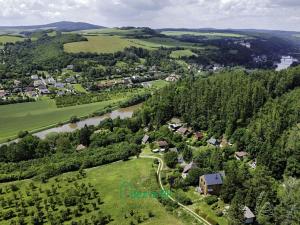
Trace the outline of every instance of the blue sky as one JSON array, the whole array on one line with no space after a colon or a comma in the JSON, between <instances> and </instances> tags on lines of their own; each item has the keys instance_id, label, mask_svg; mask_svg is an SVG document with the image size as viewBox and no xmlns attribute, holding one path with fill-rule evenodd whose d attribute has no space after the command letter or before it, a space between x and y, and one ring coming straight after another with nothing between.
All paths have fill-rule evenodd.
<instances>
[{"instance_id":1,"label":"blue sky","mask_svg":"<svg viewBox=\"0 0 300 225\"><path fill-rule=\"evenodd\" d=\"M225 28L252 28L267 29L296 30L300 31L300 0L0 0L0 25L18 25L41 24L63 20L89 22L100 25L112 27L117 26L149 26L154 28L171 27L179 27L200 28L204 27Z\"/></svg>"}]
</instances>

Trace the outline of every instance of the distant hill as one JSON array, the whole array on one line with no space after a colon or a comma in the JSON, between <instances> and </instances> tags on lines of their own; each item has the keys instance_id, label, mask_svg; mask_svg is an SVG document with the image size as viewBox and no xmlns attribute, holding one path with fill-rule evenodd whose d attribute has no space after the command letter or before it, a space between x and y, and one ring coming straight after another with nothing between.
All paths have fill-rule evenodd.
<instances>
[{"instance_id":1,"label":"distant hill","mask_svg":"<svg viewBox=\"0 0 300 225\"><path fill-rule=\"evenodd\" d=\"M9 32L9 31L13 32L20 31L25 31L43 29L52 29L60 31L76 31L81 30L96 29L105 28L105 27L97 25L81 22L76 22L64 21L60 21L62 22L58 22L42 25L22 26L0 26L0 30Z\"/></svg>"}]
</instances>

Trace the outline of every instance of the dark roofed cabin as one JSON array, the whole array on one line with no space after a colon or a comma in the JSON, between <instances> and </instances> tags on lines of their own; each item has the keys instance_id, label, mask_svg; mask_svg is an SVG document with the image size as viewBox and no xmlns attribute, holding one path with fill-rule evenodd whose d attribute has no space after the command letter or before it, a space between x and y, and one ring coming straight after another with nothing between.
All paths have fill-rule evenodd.
<instances>
[{"instance_id":1,"label":"dark roofed cabin","mask_svg":"<svg viewBox=\"0 0 300 225\"><path fill-rule=\"evenodd\" d=\"M204 195L212 194L217 195L220 193L223 182L222 177L220 173L216 173L212 174L208 174L201 176L199 181L199 185Z\"/></svg>"}]
</instances>

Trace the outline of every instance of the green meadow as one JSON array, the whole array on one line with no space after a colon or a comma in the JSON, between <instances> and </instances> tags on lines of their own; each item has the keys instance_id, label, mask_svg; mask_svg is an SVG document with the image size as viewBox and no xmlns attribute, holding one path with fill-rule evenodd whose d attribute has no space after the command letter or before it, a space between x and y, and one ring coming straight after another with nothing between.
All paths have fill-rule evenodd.
<instances>
[{"instance_id":1,"label":"green meadow","mask_svg":"<svg viewBox=\"0 0 300 225\"><path fill-rule=\"evenodd\" d=\"M38 130L46 127L55 125L61 122L64 122L70 119L71 116L86 116L95 112L96 111L101 111L106 107L115 105L119 102L126 99L124 98L117 98L107 101L99 102L90 104L71 106L72 107L58 108L56 106L54 100L44 99L46 100L40 100L36 102L24 103L9 105L4 105L0 106L0 142L5 142L9 137L10 139L15 138L19 131L23 130L32 131Z\"/></svg>"},{"instance_id":2,"label":"green meadow","mask_svg":"<svg viewBox=\"0 0 300 225\"><path fill-rule=\"evenodd\" d=\"M137 47L144 48L150 50L157 49L161 47L170 48L176 47L197 48L202 48L201 46L189 43L183 42L170 38L161 38L155 37L153 38L135 39L126 38L121 36L113 35L97 34L99 35L88 35L84 36L89 40L87 41L75 42L64 44L64 50L69 53L89 52L96 53L114 53L118 51L123 51L127 47Z\"/></svg>"},{"instance_id":3,"label":"green meadow","mask_svg":"<svg viewBox=\"0 0 300 225\"><path fill-rule=\"evenodd\" d=\"M19 36L7 35L1 35L0 38L0 43L4 44L9 43L14 43L18 41L22 41L25 39Z\"/></svg>"},{"instance_id":4,"label":"green meadow","mask_svg":"<svg viewBox=\"0 0 300 225\"><path fill-rule=\"evenodd\" d=\"M85 41L70 43L68 43L64 45L64 49L66 52L73 53L85 52L102 53L113 53L119 51L123 51L126 47L135 46L137 46L135 44L124 38L118 37L120 36L114 36L99 35L95 36L86 36L88 40L89 41Z\"/></svg>"},{"instance_id":5,"label":"green meadow","mask_svg":"<svg viewBox=\"0 0 300 225\"><path fill-rule=\"evenodd\" d=\"M188 49L185 50L180 50L172 51L172 54L171 52L170 57L177 59L183 57L187 57L195 55L197 55L190 50Z\"/></svg>"},{"instance_id":6,"label":"green meadow","mask_svg":"<svg viewBox=\"0 0 300 225\"><path fill-rule=\"evenodd\" d=\"M70 224L70 221L82 221L86 219L91 219L92 216L98 213L103 213L103 215L111 215L112 220L109 224L116 225L131 224L131 220L136 225L138 220L142 220L142 224L161 225L181 225L188 224L182 222L174 215L166 211L164 207L159 203L157 199L151 197L137 198L132 198L129 194L129 189L122 185L125 182L130 184L133 189L142 193L149 192L159 192L160 190L155 177L155 168L152 167L153 160L149 159L135 159L128 161L115 163L86 170L86 174L83 178L78 172L67 173L53 178L46 183L34 180L28 180L16 182L8 184L0 184L0 188L5 191L0 196L7 203L10 198L14 202L20 201L19 196L22 196L23 206L27 211L29 215L24 218L28 223L32 218L29 213L35 210L35 204L29 205L32 200L40 202L39 207L45 216L44 219L44 224L50 224L48 220L46 208L45 204L48 204L47 208L52 216L59 217L62 211L69 209L70 211L68 221L61 224ZM78 211L79 206L66 206L66 197L76 188L81 189L82 185L85 185L86 190L92 194L85 202L82 214L79 209L79 215L75 216ZM15 205L13 204L4 208L2 203L0 210L6 215L9 210L16 210ZM0 221L4 225L9 225L12 220L17 220L16 216L11 219L6 221ZM94 192L98 192L98 197L94 198ZM51 197L56 203L51 203ZM59 199L64 200L61 205ZM98 204L100 198L102 203ZM55 195L52 194L55 190Z\"/></svg>"}]
</instances>

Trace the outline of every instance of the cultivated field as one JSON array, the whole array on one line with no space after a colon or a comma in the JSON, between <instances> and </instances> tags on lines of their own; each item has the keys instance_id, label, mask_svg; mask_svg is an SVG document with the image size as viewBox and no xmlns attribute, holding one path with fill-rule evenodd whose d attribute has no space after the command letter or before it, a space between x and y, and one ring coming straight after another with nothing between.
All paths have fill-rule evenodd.
<instances>
[{"instance_id":1,"label":"cultivated field","mask_svg":"<svg viewBox=\"0 0 300 225\"><path fill-rule=\"evenodd\" d=\"M130 46L144 48L150 50L157 49L161 47L169 48L176 47L197 48L201 48L201 46L194 44L183 42L170 38L156 38L158 37L143 39L131 39L119 36L113 35L100 35L90 36L86 35L88 41L68 43L64 45L64 51L71 53L87 52L98 53L113 53L119 51L123 51L127 47L132 47Z\"/></svg>"},{"instance_id":2,"label":"cultivated field","mask_svg":"<svg viewBox=\"0 0 300 225\"><path fill-rule=\"evenodd\" d=\"M60 122L64 122L70 119L71 116L86 116L96 111L100 111L109 105L113 105L120 101L125 100L125 99L121 98L117 99L106 101L89 104L73 106L69 107L61 108L57 108L53 100L41 100L36 102L15 104L11 105L4 105L0 106L0 142L4 142L8 138L15 138L18 132L22 130L32 131L43 128L49 126L58 124Z\"/></svg>"},{"instance_id":3,"label":"cultivated field","mask_svg":"<svg viewBox=\"0 0 300 225\"><path fill-rule=\"evenodd\" d=\"M227 37L240 38L245 37L244 35L232 33L228 33L212 32L202 32L184 31L165 31L161 33L169 36L175 36L190 35L197 36L214 37Z\"/></svg>"},{"instance_id":4,"label":"cultivated field","mask_svg":"<svg viewBox=\"0 0 300 225\"><path fill-rule=\"evenodd\" d=\"M64 45L64 49L66 52L73 53L85 52L102 53L113 53L118 51L122 51L127 47L134 46L138 46L134 43L133 43L126 39L122 38L118 36L112 36L100 35L98 36L86 36L88 40L89 41L76 42L72 43L68 43Z\"/></svg>"},{"instance_id":5,"label":"cultivated field","mask_svg":"<svg viewBox=\"0 0 300 225\"><path fill-rule=\"evenodd\" d=\"M11 191L12 185L0 184L0 188L4 190L8 189L10 191L1 195L1 197L7 199L22 194L24 202L29 213L35 206L28 206L30 199L34 199L39 195L42 211L46 214L44 206L45 201L51 202L51 198L57 199L58 198L64 199L74 187L81 187L83 184L94 193L93 189L99 193L99 197L93 201L93 195L87 200L87 204L83 205L84 208L88 208L92 211L85 212L76 218L73 213L77 206L68 206L72 213L68 215L75 221L83 220L86 218L91 219L91 216L101 211L105 215L111 215L113 220L110 224L115 225L128 224L132 221L136 223L137 218L140 216L143 220L143 224L160 225L184 225L176 218L167 212L163 206L154 198L144 198L134 199L123 193L126 191L122 185L124 181L131 184L135 190L141 192L160 191L155 176L155 171L152 167L153 160L147 159L135 159L129 161L116 163L87 170L85 178L78 177L78 172L67 173L51 179L46 183L30 180L23 181L12 183L20 190ZM60 215L61 210L65 209L64 204L56 204L57 210L53 212L53 215ZM100 196L102 204L97 204L96 211L93 206ZM10 221L2 221L1 224L6 225L10 224ZM52 196L52 190L56 189L56 195ZM30 221L31 217L27 216L25 221ZM149 212L153 214L149 218ZM36 193L28 196L31 192ZM6 208L3 212L10 210ZM49 193L50 189L50 197L47 197ZM14 209L14 205L10 206ZM53 210L49 207L51 212ZM64 224L71 224L69 222Z\"/></svg>"}]
</instances>

